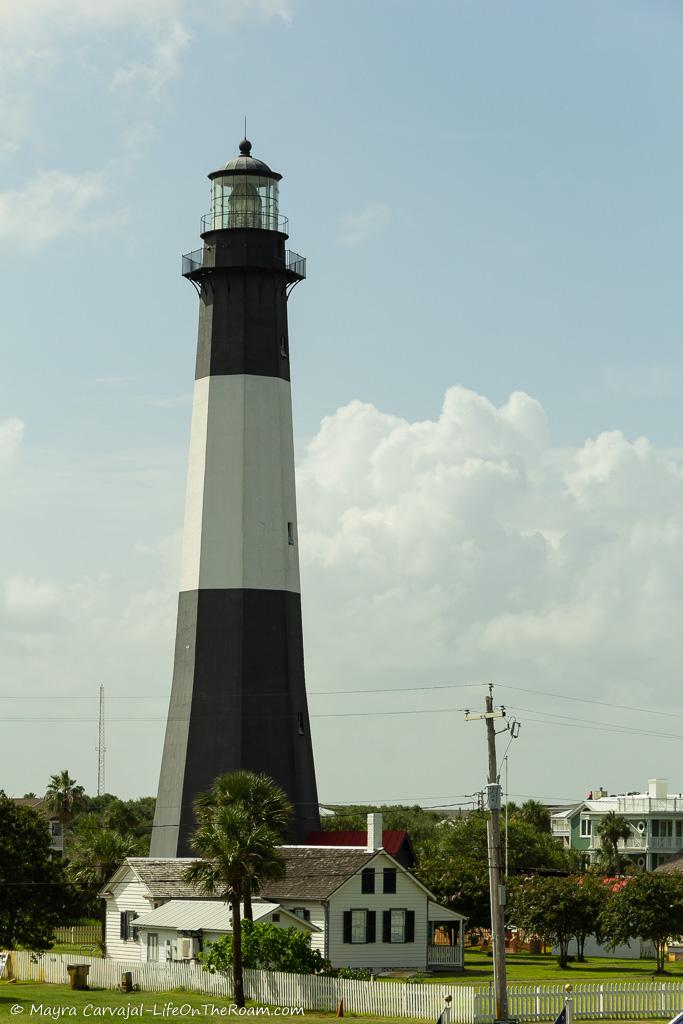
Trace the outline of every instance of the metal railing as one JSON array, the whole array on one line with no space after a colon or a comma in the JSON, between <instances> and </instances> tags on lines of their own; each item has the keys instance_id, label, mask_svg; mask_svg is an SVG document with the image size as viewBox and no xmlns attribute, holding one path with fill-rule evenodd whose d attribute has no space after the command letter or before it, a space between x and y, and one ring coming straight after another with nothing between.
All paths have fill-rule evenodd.
<instances>
[{"instance_id":1,"label":"metal railing","mask_svg":"<svg viewBox=\"0 0 683 1024\"><path fill-rule=\"evenodd\" d=\"M620 814L643 815L649 815L655 813L679 813L683 811L683 797L675 795L660 798L645 796L621 796L616 799L616 813Z\"/></svg>"},{"instance_id":2,"label":"metal railing","mask_svg":"<svg viewBox=\"0 0 683 1024\"><path fill-rule=\"evenodd\" d=\"M285 253L285 262L287 270L291 271L297 274L302 278L306 278L306 259L299 254L291 250L287 250Z\"/></svg>"},{"instance_id":3,"label":"metal railing","mask_svg":"<svg viewBox=\"0 0 683 1024\"><path fill-rule=\"evenodd\" d=\"M240 228L267 230L275 231L288 234L288 217L266 211L258 212L241 211L236 213L227 212L210 212L201 217L201 233L217 230Z\"/></svg>"},{"instance_id":4,"label":"metal railing","mask_svg":"<svg viewBox=\"0 0 683 1024\"><path fill-rule=\"evenodd\" d=\"M215 266L215 248L201 248L182 255L182 275L185 276L198 270ZM306 278L306 258L288 249L285 253L284 264L285 268L303 278Z\"/></svg>"},{"instance_id":5,"label":"metal railing","mask_svg":"<svg viewBox=\"0 0 683 1024\"><path fill-rule=\"evenodd\" d=\"M551 820L551 829L552 835L560 836L571 835L571 825L570 821L565 819L559 821Z\"/></svg>"},{"instance_id":6,"label":"metal railing","mask_svg":"<svg viewBox=\"0 0 683 1024\"><path fill-rule=\"evenodd\" d=\"M199 249L190 253L182 255L182 274L185 275L201 268L205 265L204 260L204 249Z\"/></svg>"}]
</instances>

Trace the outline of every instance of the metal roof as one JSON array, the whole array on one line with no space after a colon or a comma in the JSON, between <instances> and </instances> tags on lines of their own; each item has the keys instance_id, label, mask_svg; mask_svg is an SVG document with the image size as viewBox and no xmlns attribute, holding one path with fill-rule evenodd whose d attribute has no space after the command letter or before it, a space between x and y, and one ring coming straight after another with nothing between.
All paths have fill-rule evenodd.
<instances>
[{"instance_id":1,"label":"metal roof","mask_svg":"<svg viewBox=\"0 0 683 1024\"><path fill-rule=\"evenodd\" d=\"M240 155L227 162L222 168L209 174L210 179L227 174L247 174L270 178L277 181L281 179L282 175L274 171L263 161L251 156L252 143L244 138L239 146Z\"/></svg>"},{"instance_id":2,"label":"metal roof","mask_svg":"<svg viewBox=\"0 0 683 1024\"><path fill-rule=\"evenodd\" d=\"M318 846L354 847L367 848L367 830L322 830L309 833L307 840L307 845ZM395 857L409 840L406 831L400 830L382 830L382 846L384 851Z\"/></svg>"},{"instance_id":3,"label":"metal roof","mask_svg":"<svg viewBox=\"0 0 683 1024\"><path fill-rule=\"evenodd\" d=\"M136 918L134 924L136 928L172 928L185 931L193 931L198 930L228 932L232 932L232 916L228 904L222 900L172 900L153 911ZM283 909L276 903L254 901L252 905L254 921L262 920L274 912L278 912L311 930L318 930L315 926ZM245 909L242 903L241 908L243 918Z\"/></svg>"},{"instance_id":4,"label":"metal roof","mask_svg":"<svg viewBox=\"0 0 683 1024\"><path fill-rule=\"evenodd\" d=\"M465 915L430 900L428 903L428 919L430 922L455 920L462 921L468 920Z\"/></svg>"}]
</instances>

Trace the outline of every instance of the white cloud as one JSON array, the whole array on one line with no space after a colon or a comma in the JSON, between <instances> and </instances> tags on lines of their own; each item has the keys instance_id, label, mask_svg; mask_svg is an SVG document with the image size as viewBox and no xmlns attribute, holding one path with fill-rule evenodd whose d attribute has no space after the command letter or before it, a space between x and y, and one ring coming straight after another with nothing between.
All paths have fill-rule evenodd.
<instances>
[{"instance_id":1,"label":"white cloud","mask_svg":"<svg viewBox=\"0 0 683 1024\"><path fill-rule=\"evenodd\" d=\"M137 27L157 26L177 18L188 11L188 5L181 0L72 0L26 0L22 3L3 2L0 6L0 35L7 37L29 35L32 39L49 34L65 34L88 28L102 29L130 23ZM225 23L233 23L255 18L266 20L276 19L289 24L293 18L294 6L290 0L230 0L227 4L220 0L202 4L200 17L207 17L207 8L212 8L211 17L214 24L217 18Z\"/></svg>"},{"instance_id":2,"label":"white cloud","mask_svg":"<svg viewBox=\"0 0 683 1024\"><path fill-rule=\"evenodd\" d=\"M25 429L25 425L23 421L16 417L11 417L0 421L0 463L4 462L8 462L15 457L21 445L24 435Z\"/></svg>"},{"instance_id":3,"label":"white cloud","mask_svg":"<svg viewBox=\"0 0 683 1024\"><path fill-rule=\"evenodd\" d=\"M118 89L133 86L137 89L141 86L155 99L159 99L164 86L178 73L182 55L189 46L191 35L179 20L175 20L154 47L149 59L146 63L128 66L116 72L112 80L112 89Z\"/></svg>"},{"instance_id":4,"label":"white cloud","mask_svg":"<svg viewBox=\"0 0 683 1024\"><path fill-rule=\"evenodd\" d=\"M341 220L341 239L344 244L353 246L362 244L385 228L392 221L392 211L386 204L370 204L361 211L356 213L346 213Z\"/></svg>"},{"instance_id":5,"label":"white cloud","mask_svg":"<svg viewBox=\"0 0 683 1024\"><path fill-rule=\"evenodd\" d=\"M494 679L498 698L525 722L510 762L515 792L574 797L597 782L633 790L658 773L681 785L675 766L676 747L643 735L637 742L533 722L549 711L601 722L639 724L619 711L518 694L513 686L683 713L680 685L680 624L683 619L683 457L614 431L601 434L572 451L552 446L543 407L520 391L499 405L463 387L448 388L438 417L414 422L355 400L326 418L300 458L297 473L306 667L321 796L326 800L470 793L480 787L485 767L482 733L464 724L459 707L481 705L479 690L325 697L319 691L420 687ZM113 693L166 694L171 678L178 568L178 534L187 454L138 451L82 467L36 463L30 481L24 473L0 538L7 579L0 578L0 673L31 693L44 693L47 678L58 693L93 692L101 679ZM132 724L120 724L121 754L111 760L124 792L154 791L164 722L140 726L144 765L125 760ZM368 712L435 708L436 714L372 718ZM51 740L31 746L46 774ZM348 759L349 738L366 756ZM316 717L351 712L367 716L352 719ZM16 422L9 434L15 439L4 451L18 447ZM158 718L165 713L164 701L153 705ZM75 755L88 764L82 742Z\"/></svg>"},{"instance_id":6,"label":"white cloud","mask_svg":"<svg viewBox=\"0 0 683 1024\"><path fill-rule=\"evenodd\" d=\"M66 34L87 25L99 28L116 25L123 21L132 21L146 23L173 16L181 5L179 0L98 0L97 4L88 0L28 0L22 4L6 3L0 4L0 33L8 37L26 34L33 38L50 33Z\"/></svg>"},{"instance_id":7,"label":"white cloud","mask_svg":"<svg viewBox=\"0 0 683 1024\"><path fill-rule=\"evenodd\" d=\"M108 203L102 202L110 192L105 175L99 172L76 174L55 170L47 170L35 175L21 188L0 192L0 236L28 248L37 247L62 236L115 226L125 220L125 211L119 210L112 213Z\"/></svg>"},{"instance_id":8,"label":"white cloud","mask_svg":"<svg viewBox=\"0 0 683 1024\"><path fill-rule=\"evenodd\" d=\"M683 619L683 475L679 461L642 438L631 441L618 432L603 433L572 452L551 447L541 404L519 392L499 407L465 388L450 388L436 421L411 422L354 401L326 419L300 459L298 494L309 685L322 689L438 684L490 679L544 690L683 710L680 694L680 624ZM374 735L375 761L395 761L394 750L417 734L423 743L430 732L414 723ZM333 722L317 725L326 764L343 755L344 737ZM639 766L644 778L657 767L656 743L644 741L623 771ZM617 742L590 760L596 773L620 756ZM568 792L562 766L549 770L550 793ZM527 776L524 792L532 792L534 745L521 757ZM590 710L578 711L554 701L555 711L590 717ZM424 706L425 697L411 694L406 707ZM515 701L514 692L502 690L505 703ZM410 793L404 780L397 793Z\"/></svg>"}]
</instances>

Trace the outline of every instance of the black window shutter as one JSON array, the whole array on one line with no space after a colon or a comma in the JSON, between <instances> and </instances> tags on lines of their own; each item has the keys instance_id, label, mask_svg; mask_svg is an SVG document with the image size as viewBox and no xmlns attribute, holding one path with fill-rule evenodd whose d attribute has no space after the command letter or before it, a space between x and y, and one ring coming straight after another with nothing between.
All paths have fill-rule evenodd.
<instances>
[{"instance_id":1,"label":"black window shutter","mask_svg":"<svg viewBox=\"0 0 683 1024\"><path fill-rule=\"evenodd\" d=\"M391 911L386 909L383 913L383 942L387 943L391 941Z\"/></svg>"},{"instance_id":2,"label":"black window shutter","mask_svg":"<svg viewBox=\"0 0 683 1024\"><path fill-rule=\"evenodd\" d=\"M120 939L125 941L128 937L127 916L127 912L120 912Z\"/></svg>"},{"instance_id":3,"label":"black window shutter","mask_svg":"<svg viewBox=\"0 0 683 1024\"><path fill-rule=\"evenodd\" d=\"M344 911L343 918L343 943L351 943L352 939L352 915L351 911Z\"/></svg>"},{"instance_id":4,"label":"black window shutter","mask_svg":"<svg viewBox=\"0 0 683 1024\"><path fill-rule=\"evenodd\" d=\"M362 870L361 879L361 892L364 894L374 894L375 890L375 870L372 868L367 868Z\"/></svg>"},{"instance_id":5,"label":"black window shutter","mask_svg":"<svg viewBox=\"0 0 683 1024\"><path fill-rule=\"evenodd\" d=\"M396 868L385 868L383 872L383 893L392 894L396 893Z\"/></svg>"},{"instance_id":6,"label":"black window shutter","mask_svg":"<svg viewBox=\"0 0 683 1024\"><path fill-rule=\"evenodd\" d=\"M376 911L367 911L366 922L366 943L375 943L376 939Z\"/></svg>"},{"instance_id":7,"label":"black window shutter","mask_svg":"<svg viewBox=\"0 0 683 1024\"><path fill-rule=\"evenodd\" d=\"M405 916L405 942L414 942L415 936L415 910L407 910Z\"/></svg>"},{"instance_id":8,"label":"black window shutter","mask_svg":"<svg viewBox=\"0 0 683 1024\"><path fill-rule=\"evenodd\" d=\"M304 920L309 921L310 921L310 910L306 908L304 908L303 914Z\"/></svg>"}]
</instances>

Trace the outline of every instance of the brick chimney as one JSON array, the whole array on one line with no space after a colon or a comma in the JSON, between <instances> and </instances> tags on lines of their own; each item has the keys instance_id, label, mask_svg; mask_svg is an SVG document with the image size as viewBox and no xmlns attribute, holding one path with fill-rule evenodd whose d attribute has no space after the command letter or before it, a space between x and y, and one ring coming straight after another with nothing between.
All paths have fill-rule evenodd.
<instances>
[{"instance_id":1,"label":"brick chimney","mask_svg":"<svg viewBox=\"0 0 683 1024\"><path fill-rule=\"evenodd\" d=\"M381 813L368 813L367 818L367 843L366 848L367 852L376 852L383 848L383 817Z\"/></svg>"}]
</instances>

